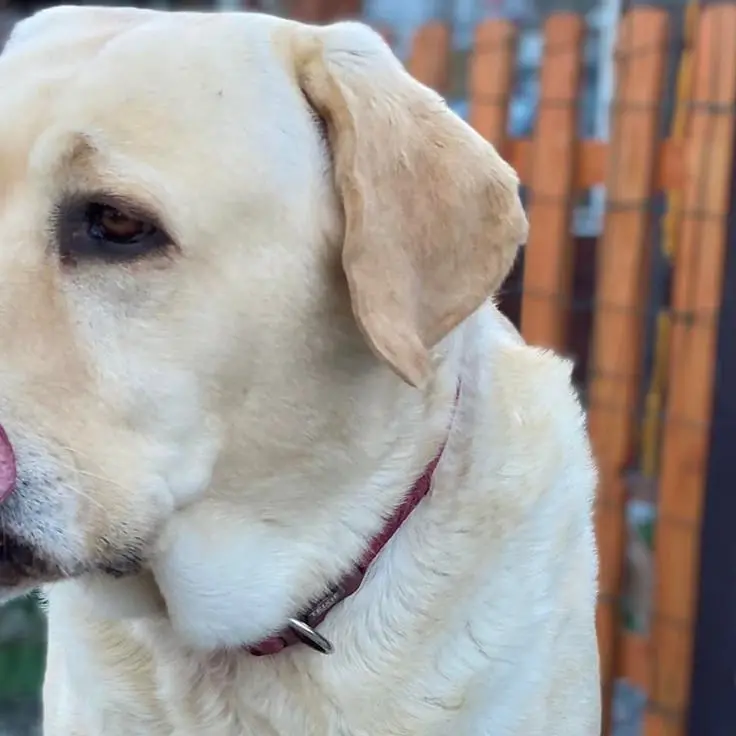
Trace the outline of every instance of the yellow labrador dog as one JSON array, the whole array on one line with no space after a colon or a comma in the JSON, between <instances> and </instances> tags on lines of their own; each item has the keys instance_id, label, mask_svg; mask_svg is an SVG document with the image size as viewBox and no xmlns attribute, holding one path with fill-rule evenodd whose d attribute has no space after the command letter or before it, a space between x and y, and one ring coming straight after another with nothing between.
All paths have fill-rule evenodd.
<instances>
[{"instance_id":1,"label":"yellow labrador dog","mask_svg":"<svg viewBox=\"0 0 736 736\"><path fill-rule=\"evenodd\" d=\"M591 517L595 473L567 361L524 344L490 301L526 235L514 171L433 92L412 80L376 33L353 22L318 28L257 14L174 14L142 10L59 7L20 23L0 60L0 510L2 594L7 598L43 586L48 599L50 642L44 698L45 736L592 736L599 731L599 674L594 622L596 563Z\"/></svg>"}]
</instances>

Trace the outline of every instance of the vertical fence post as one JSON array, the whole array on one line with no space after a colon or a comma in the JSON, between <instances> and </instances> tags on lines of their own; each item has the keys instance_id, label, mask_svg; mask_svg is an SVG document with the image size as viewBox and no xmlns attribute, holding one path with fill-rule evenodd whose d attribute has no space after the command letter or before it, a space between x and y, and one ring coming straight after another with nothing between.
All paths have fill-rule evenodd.
<instances>
[{"instance_id":1,"label":"vertical fence post","mask_svg":"<svg viewBox=\"0 0 736 736\"><path fill-rule=\"evenodd\" d=\"M290 15L299 20L306 22L321 22L324 11L324 0L294 0L290 9Z\"/></svg>"},{"instance_id":2,"label":"vertical fence post","mask_svg":"<svg viewBox=\"0 0 736 736\"><path fill-rule=\"evenodd\" d=\"M668 13L662 9L636 8L628 12L621 21L617 55L617 78L608 161L606 210L602 237L599 243L595 314L589 388L589 429L601 476L596 511L596 525L600 556L600 600L598 608L598 626L604 697L604 712L609 719L613 683L617 666L617 649L621 623L619 611L625 548L626 469L632 461L638 426L637 405L642 382L642 350L652 230L652 199L655 188L659 152L658 127L667 51Z\"/></svg>"},{"instance_id":3,"label":"vertical fence post","mask_svg":"<svg viewBox=\"0 0 736 736\"><path fill-rule=\"evenodd\" d=\"M549 17L544 28L544 53L541 74L541 96L532 152L529 208L530 236L525 249L521 322L522 335L531 343L563 351L565 347L573 260L570 226L574 197L575 155L577 148L577 115L585 24L583 15L560 12Z\"/></svg>"},{"instance_id":4,"label":"vertical fence post","mask_svg":"<svg viewBox=\"0 0 736 736\"><path fill-rule=\"evenodd\" d=\"M669 387L662 451L658 526L655 543L656 588L653 639L655 657L653 691L645 729L646 736L680 736L684 732L689 699L699 560L700 531L708 457L719 309L721 304L736 104L736 4L708 5L701 10L696 40L692 106L686 156L688 175L685 182L682 234L674 256Z\"/></svg>"},{"instance_id":5,"label":"vertical fence post","mask_svg":"<svg viewBox=\"0 0 736 736\"><path fill-rule=\"evenodd\" d=\"M317 23L329 22L341 18L359 16L362 9L362 0L295 0L291 6L289 15L303 21Z\"/></svg>"},{"instance_id":6,"label":"vertical fence post","mask_svg":"<svg viewBox=\"0 0 736 736\"><path fill-rule=\"evenodd\" d=\"M448 25L440 21L431 21L418 29L413 39L407 67L409 71L417 80L443 94L447 91L449 75L449 60L451 44L451 33Z\"/></svg>"},{"instance_id":7,"label":"vertical fence post","mask_svg":"<svg viewBox=\"0 0 736 736\"><path fill-rule=\"evenodd\" d=\"M475 31L474 42L470 64L470 111L469 122L475 129L504 154L507 133L508 110L513 87L515 54L516 50L517 32L514 24L504 20L488 20L479 24Z\"/></svg>"}]
</instances>

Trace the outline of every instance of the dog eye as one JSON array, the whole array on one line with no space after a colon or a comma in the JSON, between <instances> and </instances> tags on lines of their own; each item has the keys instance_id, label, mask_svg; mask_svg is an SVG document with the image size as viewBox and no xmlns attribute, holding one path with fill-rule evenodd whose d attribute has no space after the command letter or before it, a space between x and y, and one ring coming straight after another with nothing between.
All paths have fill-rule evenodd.
<instances>
[{"instance_id":1,"label":"dog eye","mask_svg":"<svg viewBox=\"0 0 736 736\"><path fill-rule=\"evenodd\" d=\"M157 226L154 220L105 202L90 201L84 204L62 209L56 220L59 224L60 252L63 263L72 264L83 258L96 258L104 260L121 262L137 259L163 249L170 244L170 240L164 231Z\"/></svg>"},{"instance_id":2,"label":"dog eye","mask_svg":"<svg viewBox=\"0 0 736 736\"><path fill-rule=\"evenodd\" d=\"M128 215L120 210L108 205L92 203L87 207L86 218L89 236L103 243L110 243L121 246L133 245L139 243L146 237L154 233L157 229L152 224Z\"/></svg>"},{"instance_id":3,"label":"dog eye","mask_svg":"<svg viewBox=\"0 0 736 736\"><path fill-rule=\"evenodd\" d=\"M88 237L101 256L120 258L132 258L140 256L153 249L160 247L159 230L153 223L132 215L110 205L92 202L87 205L84 217Z\"/></svg>"}]
</instances>

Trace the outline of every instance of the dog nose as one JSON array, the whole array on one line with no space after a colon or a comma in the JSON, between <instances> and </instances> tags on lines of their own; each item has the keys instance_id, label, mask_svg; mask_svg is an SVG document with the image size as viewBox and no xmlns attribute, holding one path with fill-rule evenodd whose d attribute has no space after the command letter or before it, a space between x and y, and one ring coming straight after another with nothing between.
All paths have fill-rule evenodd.
<instances>
[{"instance_id":1,"label":"dog nose","mask_svg":"<svg viewBox=\"0 0 736 736\"><path fill-rule=\"evenodd\" d=\"M16 463L14 451L6 433L0 424L0 501L4 500L14 489L16 482Z\"/></svg>"}]
</instances>

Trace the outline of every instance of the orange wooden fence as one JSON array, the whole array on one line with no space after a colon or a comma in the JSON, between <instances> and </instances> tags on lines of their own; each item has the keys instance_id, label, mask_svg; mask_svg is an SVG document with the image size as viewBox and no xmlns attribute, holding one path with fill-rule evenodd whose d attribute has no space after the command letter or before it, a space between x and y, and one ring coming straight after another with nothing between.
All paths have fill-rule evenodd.
<instances>
[{"instance_id":1,"label":"orange wooden fence","mask_svg":"<svg viewBox=\"0 0 736 736\"><path fill-rule=\"evenodd\" d=\"M607 176L607 211L598 250L598 271L589 393L589 430L601 471L596 518L601 563L598 626L604 684L604 704L610 705L610 685L617 674L632 678L625 668L629 661L617 658L624 635L618 622L625 548L625 508L627 483L623 472L634 454L638 430L637 404L642 385L642 349L649 266L652 252L652 213L649 205L654 189L654 173L660 151L658 145L659 111L664 85L665 57L667 49L668 15L655 9L641 9L630 14L621 22L618 47L617 82Z\"/></svg>"},{"instance_id":2,"label":"orange wooden fence","mask_svg":"<svg viewBox=\"0 0 736 736\"><path fill-rule=\"evenodd\" d=\"M736 99L736 5L709 5L699 12L692 50L694 65L684 141L660 138L671 23L665 9L632 8L621 20L616 55L617 80L609 141L580 140L577 133L577 111L585 29L583 17L567 13L553 14L545 24L539 112L532 139L509 139L507 118L515 68L516 28L506 21L487 21L477 26L469 67L470 122L514 164L528 189L531 230L524 263L521 329L528 341L565 351L572 293L573 249L570 221L578 192L605 183L607 200L603 231L597 243L597 272L587 391L590 434L601 472L596 514L601 566L598 623L606 720L608 725L613 681L624 677L647 694L644 736L683 736L688 708L698 573L698 553L708 451L717 328L724 260ZM647 634L626 631L620 614L626 546L626 470L635 462L641 429L639 404L644 378L643 347L652 255L656 250L654 197L664 191L680 193L679 244L672 258L673 286L670 306L669 388L667 393L660 466L652 624ZM442 23L430 23L417 32L408 66L417 79L445 92L450 65L450 32Z\"/></svg>"}]
</instances>

